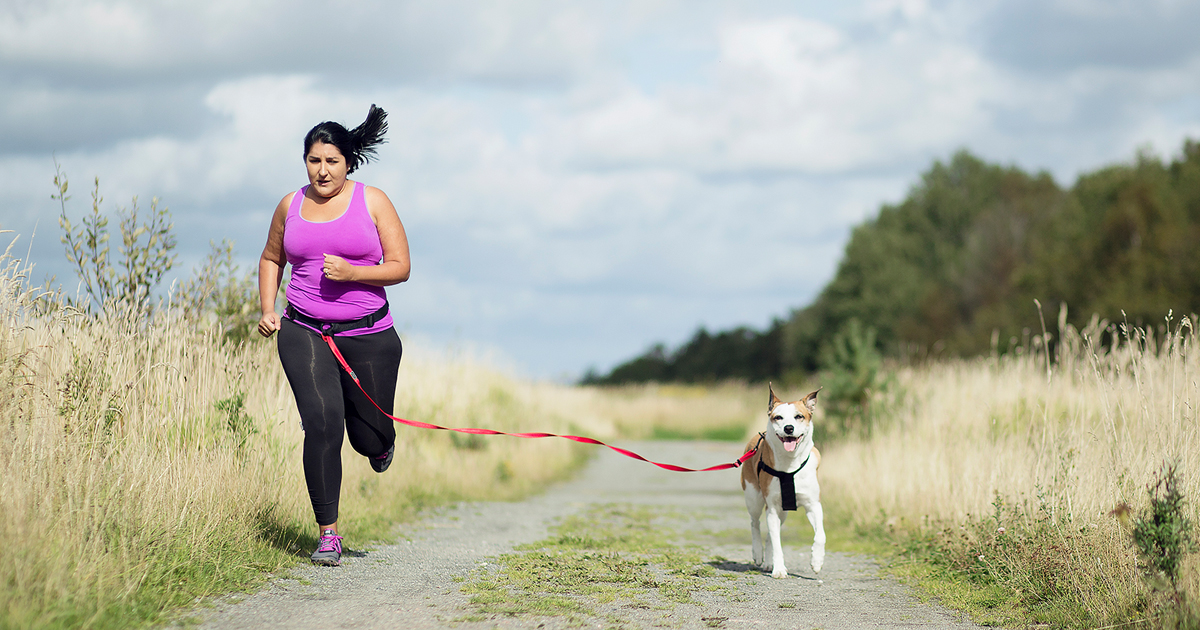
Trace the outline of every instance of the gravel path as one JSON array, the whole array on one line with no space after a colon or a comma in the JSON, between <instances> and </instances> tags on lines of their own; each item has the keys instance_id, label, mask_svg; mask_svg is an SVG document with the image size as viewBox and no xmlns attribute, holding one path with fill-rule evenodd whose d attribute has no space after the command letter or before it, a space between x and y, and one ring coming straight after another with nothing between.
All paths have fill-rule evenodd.
<instances>
[{"instance_id":1,"label":"gravel path","mask_svg":"<svg viewBox=\"0 0 1200 630\"><path fill-rule=\"evenodd\" d=\"M427 512L420 521L400 532L397 544L356 552L352 540L341 568L301 567L252 595L227 597L197 611L185 624L207 630L257 629L512 628L567 628L565 618L490 617L482 621L465 621L474 611L456 581L517 545L544 539L557 520L594 504L618 503L669 506L681 529L727 532L744 531L744 541L735 543L728 534L710 549L712 557L730 559L711 563L736 592L734 598L706 592L694 595L700 605L682 604L669 608L623 607L616 603L603 610L608 618L589 621L584 627L608 628L618 624L636 628L819 628L823 630L914 627L944 629L977 628L957 613L916 600L907 587L877 575L877 565L868 557L830 551L819 581L808 567L808 546L784 545L791 579L777 580L748 566L750 553L748 523L736 470L704 473L671 473L602 448L578 478L521 503L468 503ZM621 444L651 459L697 468L735 459L738 454L730 444L693 442L645 442ZM783 528L808 527L804 518L793 514Z\"/></svg>"}]
</instances>

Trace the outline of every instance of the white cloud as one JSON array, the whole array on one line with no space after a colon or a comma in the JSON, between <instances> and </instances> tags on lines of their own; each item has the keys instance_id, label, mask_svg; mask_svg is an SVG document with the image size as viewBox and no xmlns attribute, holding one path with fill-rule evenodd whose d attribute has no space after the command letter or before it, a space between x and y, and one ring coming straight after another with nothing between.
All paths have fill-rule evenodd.
<instances>
[{"instance_id":1,"label":"white cloud","mask_svg":"<svg viewBox=\"0 0 1200 630\"><path fill-rule=\"evenodd\" d=\"M668 87L649 95L628 84L609 90L607 100L564 112L554 123L551 144L574 153L568 157L579 168L668 168L708 174L765 173L832 174L855 170L886 168L942 152L986 130L991 121L991 110L1005 99L1011 80L968 47L953 39L939 38L934 24L901 25L915 36L856 41L831 24L796 18L726 22L718 28L718 49L708 85Z\"/></svg>"},{"instance_id":2,"label":"white cloud","mask_svg":"<svg viewBox=\"0 0 1200 630\"><path fill-rule=\"evenodd\" d=\"M818 15L786 4L501 2L202 3L54 0L0 8L0 79L10 79L0 99L0 129L9 139L0 167L28 184L0 212L0 226L20 228L42 218L35 256L60 258L48 194L53 150L75 180L77 209L85 199L82 183L99 174L108 200L161 196L175 211L185 255L199 260L211 239L234 238L247 264L256 257L270 212L281 196L303 184L301 136L326 118L356 125L372 101L390 111L390 141L360 177L390 194L409 230L414 254L414 280L392 292L402 322L437 339L470 339L500 347L536 374L609 366L656 341L681 342L697 326L761 325L810 299L832 273L849 228L885 201L896 201L930 161L966 146L988 159L1053 170L1062 180L1085 168L1128 157L1145 141L1173 154L1184 134L1199 133L1193 107L1200 97L1200 68L1186 43L1165 45L1133 66L1059 55L1052 73L1030 68L1030 56L994 43L1030 15L1094 26L1103 35L1114 18L1072 7L878 0ZM1155 15L1190 16L1191 12L1155 6ZM342 21L313 19L333 7Z\"/></svg>"},{"instance_id":3,"label":"white cloud","mask_svg":"<svg viewBox=\"0 0 1200 630\"><path fill-rule=\"evenodd\" d=\"M243 74L254 67L287 73L367 76L383 72L438 81L464 77L501 82L560 81L572 75L596 53L599 30L592 28L600 6L571 7L549 2L386 2L260 1L220 0L185 4L170 0L48 0L44 2L10 3L0 10L0 58L38 67L55 75L97 73L103 77L158 77L183 69L194 75L215 77Z\"/></svg>"}]
</instances>

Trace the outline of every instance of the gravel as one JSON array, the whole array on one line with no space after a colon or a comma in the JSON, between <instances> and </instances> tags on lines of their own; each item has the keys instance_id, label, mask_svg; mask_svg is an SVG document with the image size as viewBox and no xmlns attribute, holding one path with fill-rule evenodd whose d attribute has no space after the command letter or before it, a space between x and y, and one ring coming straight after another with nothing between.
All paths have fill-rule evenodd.
<instances>
[{"instance_id":1,"label":"gravel","mask_svg":"<svg viewBox=\"0 0 1200 630\"><path fill-rule=\"evenodd\" d=\"M271 581L256 594L226 596L202 605L177 623L209 630L259 629L508 628L579 628L558 617L488 617L481 621L458 586L463 577L519 544L541 540L558 520L599 502L669 506L676 529L745 530L744 544L715 544L710 550L721 584L736 591L733 597L703 591L693 596L700 603L650 608L594 603L603 616L585 621L583 627L680 628L819 628L824 630L915 627L941 629L978 628L960 614L915 598L908 587L881 575L871 557L830 551L819 579L808 566L808 547L784 546L790 577L779 581L749 566L749 528L736 470L701 473L672 473L599 447L600 451L578 477L522 502L473 502L425 512L420 520L398 530L395 544L357 550L350 539L340 568L304 566ZM642 442L620 444L651 459L695 468L733 460L740 454L732 444L700 442ZM792 514L783 528L808 527L802 516ZM394 467L388 474L402 474L403 467Z\"/></svg>"}]
</instances>

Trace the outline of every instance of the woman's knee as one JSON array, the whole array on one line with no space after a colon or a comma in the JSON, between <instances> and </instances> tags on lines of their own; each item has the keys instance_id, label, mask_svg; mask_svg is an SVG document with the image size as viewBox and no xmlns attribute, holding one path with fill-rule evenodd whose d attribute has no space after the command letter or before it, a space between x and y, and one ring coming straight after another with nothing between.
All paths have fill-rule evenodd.
<instances>
[{"instance_id":1,"label":"woman's knee","mask_svg":"<svg viewBox=\"0 0 1200 630\"><path fill-rule=\"evenodd\" d=\"M340 413L335 417L330 415L310 416L302 420L306 441L311 440L316 443L327 444L335 444L340 446L344 432L344 421Z\"/></svg>"}]
</instances>

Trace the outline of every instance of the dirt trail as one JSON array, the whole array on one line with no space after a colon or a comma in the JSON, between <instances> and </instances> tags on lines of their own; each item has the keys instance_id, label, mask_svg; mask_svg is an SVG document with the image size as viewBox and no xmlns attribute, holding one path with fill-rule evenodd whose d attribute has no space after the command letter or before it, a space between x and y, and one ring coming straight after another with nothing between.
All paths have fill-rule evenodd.
<instances>
[{"instance_id":1,"label":"dirt trail","mask_svg":"<svg viewBox=\"0 0 1200 630\"><path fill-rule=\"evenodd\" d=\"M749 628L819 628L825 630L876 628L977 628L956 613L916 600L905 586L877 576L877 566L867 557L830 551L819 582L808 567L808 547L784 545L790 579L777 580L748 566L750 552L748 522L735 470L704 473L671 473L602 448L578 478L521 503L468 503L432 511L402 532L398 543L360 552L350 540L343 566L335 568L304 567L292 572L291 578L274 580L259 593L222 599L184 623L204 629L457 628L566 628L570 624L563 618L491 617L482 621L463 621L475 611L459 588L462 578L512 547L545 538L557 520L595 504L636 504L668 507L681 528L703 528L715 532L745 532L741 543L727 535L711 548L711 556L730 559L713 563L723 584L734 586L735 598L702 591L694 595L701 605L680 604L668 609L609 605L605 619L591 619L584 627ZM730 444L686 442L651 442L622 445L653 459L694 468L732 460L739 454ZM804 517L793 515L783 527L808 529Z\"/></svg>"}]
</instances>

